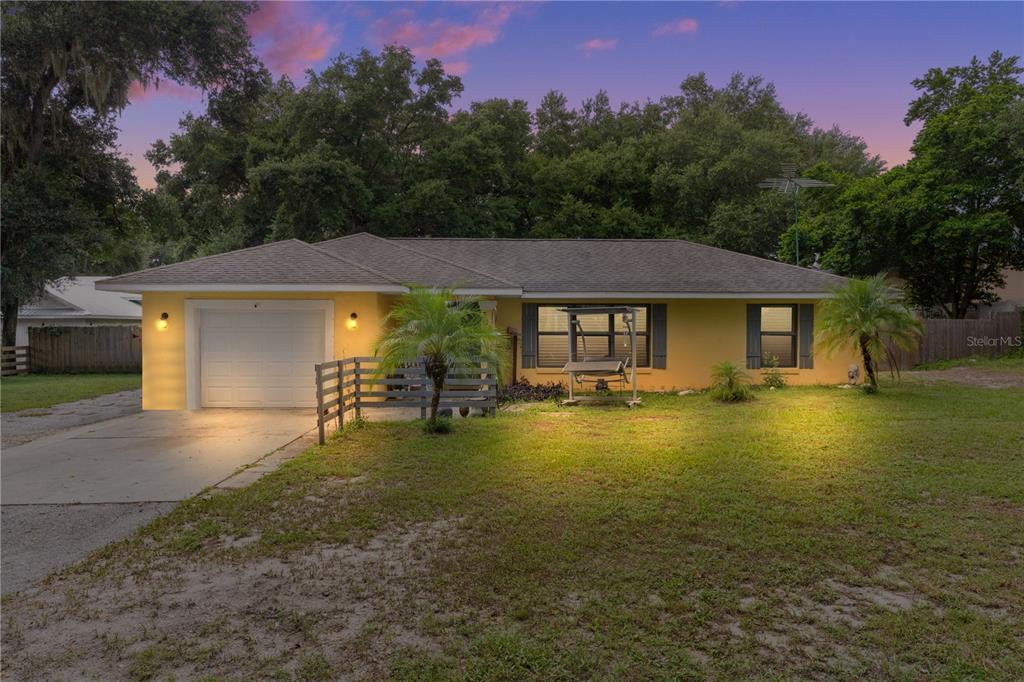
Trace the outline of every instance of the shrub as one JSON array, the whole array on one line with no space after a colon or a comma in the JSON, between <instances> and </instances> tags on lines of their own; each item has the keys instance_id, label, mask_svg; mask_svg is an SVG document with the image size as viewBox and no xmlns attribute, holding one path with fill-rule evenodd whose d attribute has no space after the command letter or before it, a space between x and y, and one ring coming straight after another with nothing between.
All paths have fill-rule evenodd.
<instances>
[{"instance_id":1,"label":"shrub","mask_svg":"<svg viewBox=\"0 0 1024 682\"><path fill-rule=\"evenodd\" d=\"M753 398L753 393L749 384L750 378L748 374L732 362L727 360L713 365L711 372L712 382L710 389L711 398L724 402L735 402L748 400Z\"/></svg>"},{"instance_id":2,"label":"shrub","mask_svg":"<svg viewBox=\"0 0 1024 682\"><path fill-rule=\"evenodd\" d=\"M771 389L780 389L786 387L786 379L779 369L779 360L777 356L769 354L765 354L763 361L762 382L765 387Z\"/></svg>"},{"instance_id":3,"label":"shrub","mask_svg":"<svg viewBox=\"0 0 1024 682\"><path fill-rule=\"evenodd\" d=\"M512 383L499 386L497 397L499 404L514 402L540 401L556 399L566 394L566 389L563 383L556 382L532 384L524 378Z\"/></svg>"},{"instance_id":4,"label":"shrub","mask_svg":"<svg viewBox=\"0 0 1024 682\"><path fill-rule=\"evenodd\" d=\"M433 419L424 420L423 427L425 433L437 435L447 434L451 432L453 427L452 423L452 419L439 416Z\"/></svg>"}]
</instances>

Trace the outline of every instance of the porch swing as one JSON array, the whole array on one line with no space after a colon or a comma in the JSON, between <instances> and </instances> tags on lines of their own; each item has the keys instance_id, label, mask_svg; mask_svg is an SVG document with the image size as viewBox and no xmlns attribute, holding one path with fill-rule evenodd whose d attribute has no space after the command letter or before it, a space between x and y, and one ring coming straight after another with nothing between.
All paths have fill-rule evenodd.
<instances>
[{"instance_id":1,"label":"porch swing","mask_svg":"<svg viewBox=\"0 0 1024 682\"><path fill-rule=\"evenodd\" d=\"M560 312L566 313L568 328L568 360L562 371L569 376L568 399L561 404L573 405L585 402L625 402L628 408L640 404L637 386L637 340L636 325L637 309L630 306L582 306L559 308ZM620 359L606 352L593 355L588 351L586 331L580 321L581 316L619 316L626 328L629 347L629 352L625 360ZM596 388L610 380L620 382L620 396L576 396L574 390L575 384L593 383ZM631 395L621 395L626 384L631 385ZM581 341L581 349L577 349L577 338ZM578 355L582 349L582 360Z\"/></svg>"}]
</instances>

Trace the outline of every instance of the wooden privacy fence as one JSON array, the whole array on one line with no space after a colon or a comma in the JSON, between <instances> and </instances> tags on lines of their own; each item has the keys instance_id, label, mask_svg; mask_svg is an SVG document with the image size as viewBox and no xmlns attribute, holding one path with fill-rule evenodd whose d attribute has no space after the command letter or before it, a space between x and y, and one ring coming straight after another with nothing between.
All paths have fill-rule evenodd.
<instances>
[{"instance_id":1,"label":"wooden privacy fence","mask_svg":"<svg viewBox=\"0 0 1024 682\"><path fill-rule=\"evenodd\" d=\"M977 356L999 356L1022 346L1022 317L1020 312L1003 312L981 319L923 319L923 334L917 347L912 352L893 348L899 369L908 369L919 364ZM889 369L888 363L882 363L882 369Z\"/></svg>"},{"instance_id":2,"label":"wooden privacy fence","mask_svg":"<svg viewBox=\"0 0 1024 682\"><path fill-rule=\"evenodd\" d=\"M74 372L141 372L141 330L139 326L95 326L91 327L29 327L30 346L32 350L32 371L53 373Z\"/></svg>"},{"instance_id":3,"label":"wooden privacy fence","mask_svg":"<svg viewBox=\"0 0 1024 682\"><path fill-rule=\"evenodd\" d=\"M338 429L343 427L347 412L354 411L354 417L361 417L362 409L381 409L408 408L418 409L422 418L427 417L434 385L426 374L424 364L419 362L398 369L386 376L379 376L380 357L351 357L316 365L317 412L318 416L319 442L324 443L329 422L334 421ZM495 369L479 364L454 368L449 373L441 394L439 408L480 408L487 414L494 415L497 405L497 377Z\"/></svg>"},{"instance_id":4,"label":"wooden privacy fence","mask_svg":"<svg viewBox=\"0 0 1024 682\"><path fill-rule=\"evenodd\" d=\"M21 374L29 372L31 368L30 359L30 350L28 346L4 346L0 348L0 375L5 376Z\"/></svg>"}]
</instances>

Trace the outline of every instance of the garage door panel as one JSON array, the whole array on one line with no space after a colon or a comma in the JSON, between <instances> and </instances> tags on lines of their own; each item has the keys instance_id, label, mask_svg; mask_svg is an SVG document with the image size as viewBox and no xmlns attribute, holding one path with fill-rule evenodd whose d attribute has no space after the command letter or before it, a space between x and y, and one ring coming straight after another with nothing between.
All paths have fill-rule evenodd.
<instances>
[{"instance_id":1,"label":"garage door panel","mask_svg":"<svg viewBox=\"0 0 1024 682\"><path fill-rule=\"evenodd\" d=\"M210 310L202 312L200 323L200 364L201 402L206 407L279 407L315 405L314 365L324 359L324 333L325 317L322 311L231 311Z\"/></svg>"}]
</instances>

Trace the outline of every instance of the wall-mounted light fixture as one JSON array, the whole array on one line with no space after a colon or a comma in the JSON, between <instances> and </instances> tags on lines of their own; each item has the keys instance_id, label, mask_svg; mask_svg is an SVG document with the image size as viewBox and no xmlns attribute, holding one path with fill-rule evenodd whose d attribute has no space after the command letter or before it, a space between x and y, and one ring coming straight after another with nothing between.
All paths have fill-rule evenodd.
<instances>
[{"instance_id":1,"label":"wall-mounted light fixture","mask_svg":"<svg viewBox=\"0 0 1024 682\"><path fill-rule=\"evenodd\" d=\"M157 329L161 331L166 330L168 326L169 313L163 312L157 322Z\"/></svg>"},{"instance_id":2,"label":"wall-mounted light fixture","mask_svg":"<svg viewBox=\"0 0 1024 682\"><path fill-rule=\"evenodd\" d=\"M352 312L346 322L347 329L352 330L356 329L358 325L358 316L356 312Z\"/></svg>"}]
</instances>

